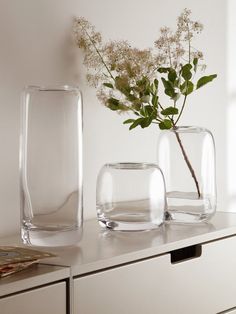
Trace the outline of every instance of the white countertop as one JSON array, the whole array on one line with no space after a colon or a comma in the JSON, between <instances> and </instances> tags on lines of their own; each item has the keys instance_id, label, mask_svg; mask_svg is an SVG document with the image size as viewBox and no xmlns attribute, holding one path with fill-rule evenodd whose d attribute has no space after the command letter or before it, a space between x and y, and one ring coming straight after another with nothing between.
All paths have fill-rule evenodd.
<instances>
[{"instance_id":1,"label":"white countertop","mask_svg":"<svg viewBox=\"0 0 236 314\"><path fill-rule=\"evenodd\" d=\"M89 220L84 222L84 230L82 239L77 246L62 248L44 248L45 251L50 251L57 254L58 257L48 259L43 263L65 266L71 266L71 275L77 276L138 260L145 258L167 253L173 250L200 243L204 243L210 241L234 235L236 234L236 213L217 212L210 222L193 225L184 225L170 224L162 226L156 230L144 232L122 232L112 231L101 228L96 220ZM20 243L19 237L0 240L0 244L5 244L12 245Z\"/></svg>"}]
</instances>

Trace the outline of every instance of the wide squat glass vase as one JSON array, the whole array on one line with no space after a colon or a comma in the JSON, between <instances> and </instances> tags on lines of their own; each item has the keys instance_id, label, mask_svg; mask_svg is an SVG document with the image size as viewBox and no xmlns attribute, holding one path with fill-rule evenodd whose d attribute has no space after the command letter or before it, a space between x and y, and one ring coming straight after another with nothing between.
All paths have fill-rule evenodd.
<instances>
[{"instance_id":1,"label":"wide squat glass vase","mask_svg":"<svg viewBox=\"0 0 236 314\"><path fill-rule=\"evenodd\" d=\"M122 231L141 231L155 229L159 227L164 221L164 213L166 206L165 185L163 175L160 169L156 164L144 163L133 163L119 163L105 164L100 171L97 180L97 214L100 225L111 230Z\"/></svg>"},{"instance_id":2,"label":"wide squat glass vase","mask_svg":"<svg viewBox=\"0 0 236 314\"><path fill-rule=\"evenodd\" d=\"M166 184L167 202L166 221L170 221L182 223L196 223L208 220L214 215L216 208L216 189L215 166L215 148L213 136L210 131L204 128L186 126L169 130L161 131L158 142L158 163L162 170L165 178Z\"/></svg>"},{"instance_id":3,"label":"wide squat glass vase","mask_svg":"<svg viewBox=\"0 0 236 314\"><path fill-rule=\"evenodd\" d=\"M21 142L20 149L20 173L21 183L20 188L21 210L21 233L22 239L25 244L44 246L62 246L75 244L80 240L82 229L82 119L82 103L80 91L75 87L66 86L58 87L37 87L31 86L26 88L23 94Z\"/></svg>"}]
</instances>

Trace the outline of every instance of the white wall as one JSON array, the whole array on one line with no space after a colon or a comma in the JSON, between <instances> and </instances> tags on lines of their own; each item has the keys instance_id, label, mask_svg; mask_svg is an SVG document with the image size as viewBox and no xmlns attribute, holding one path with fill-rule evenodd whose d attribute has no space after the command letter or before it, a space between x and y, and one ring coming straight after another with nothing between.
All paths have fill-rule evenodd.
<instances>
[{"instance_id":1,"label":"white wall","mask_svg":"<svg viewBox=\"0 0 236 314\"><path fill-rule=\"evenodd\" d=\"M227 126L226 128L227 132L227 174L228 178L227 182L228 184L227 188L228 196L228 207L230 211L235 211L236 205L236 181L235 177L236 171L236 152L235 148L236 138L236 128L235 124L236 108L236 74L235 70L236 66L236 42L235 38L236 30L236 21L235 17L236 7L236 0L228 0L227 15L227 70L228 104L226 109L227 117L226 116Z\"/></svg>"},{"instance_id":2,"label":"white wall","mask_svg":"<svg viewBox=\"0 0 236 314\"><path fill-rule=\"evenodd\" d=\"M155 147L159 131L154 127L143 130L137 129L131 132L121 123L124 118L119 116L100 105L96 99L94 90L87 87L84 77L85 72L83 68L78 66L77 55L82 56L73 45L71 38L72 16L83 16L90 20L104 35L108 39L126 39L139 47L151 46L158 34L159 27L166 25L174 26L176 18L185 6L192 9L194 18L201 20L206 27L198 42L198 48L204 50L209 73L218 73L219 77L212 85L204 88L191 97L181 124L206 126L213 131L217 144L218 209L223 210L227 209L226 172L225 168L226 158L226 112L225 108L226 102L225 70L226 58L226 1L218 0L149 0L145 1L129 0L102 0L98 1L78 0L0 0L0 153L0 235L10 234L19 228L18 140L19 136L20 110L20 94L23 87L29 84L79 84L84 97L84 209L86 218L95 216L95 196L96 176L101 166L106 162L123 161L155 161L156 155Z\"/></svg>"}]
</instances>

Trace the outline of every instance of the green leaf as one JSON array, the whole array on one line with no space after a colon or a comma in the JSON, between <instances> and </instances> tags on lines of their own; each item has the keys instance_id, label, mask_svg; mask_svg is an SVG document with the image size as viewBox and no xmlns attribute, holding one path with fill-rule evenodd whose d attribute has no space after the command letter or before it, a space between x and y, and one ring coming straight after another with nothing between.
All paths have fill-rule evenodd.
<instances>
[{"instance_id":1,"label":"green leaf","mask_svg":"<svg viewBox=\"0 0 236 314\"><path fill-rule=\"evenodd\" d=\"M177 74L174 68L168 67L160 67L157 71L160 73L168 73L168 80L174 83L175 79L176 81L177 75Z\"/></svg>"},{"instance_id":2,"label":"green leaf","mask_svg":"<svg viewBox=\"0 0 236 314\"><path fill-rule=\"evenodd\" d=\"M159 123L159 127L161 130L170 129L172 128L172 124L171 120L165 119L163 121Z\"/></svg>"},{"instance_id":3,"label":"green leaf","mask_svg":"<svg viewBox=\"0 0 236 314\"><path fill-rule=\"evenodd\" d=\"M149 79L145 76L143 76L141 80L137 81L136 85L139 86L146 88L149 84L150 86L150 82Z\"/></svg>"},{"instance_id":4,"label":"green leaf","mask_svg":"<svg viewBox=\"0 0 236 314\"><path fill-rule=\"evenodd\" d=\"M160 73L165 73L169 72L169 69L171 68L167 67L161 67L156 70Z\"/></svg>"},{"instance_id":5,"label":"green leaf","mask_svg":"<svg viewBox=\"0 0 236 314\"><path fill-rule=\"evenodd\" d=\"M134 122L136 120L134 119L128 119L124 121L123 124L129 124Z\"/></svg>"},{"instance_id":6,"label":"green leaf","mask_svg":"<svg viewBox=\"0 0 236 314\"><path fill-rule=\"evenodd\" d=\"M194 86L194 84L190 81L186 81L180 86L180 90L182 94L187 96L188 95L193 92Z\"/></svg>"},{"instance_id":7,"label":"green leaf","mask_svg":"<svg viewBox=\"0 0 236 314\"><path fill-rule=\"evenodd\" d=\"M199 59L195 57L193 60L194 70L195 73L197 70L198 60Z\"/></svg>"},{"instance_id":8,"label":"green leaf","mask_svg":"<svg viewBox=\"0 0 236 314\"><path fill-rule=\"evenodd\" d=\"M186 64L182 67L181 72L182 77L187 81L189 81L191 79L192 75L191 71L192 67L192 65L188 63L189 64Z\"/></svg>"},{"instance_id":9,"label":"green leaf","mask_svg":"<svg viewBox=\"0 0 236 314\"><path fill-rule=\"evenodd\" d=\"M150 86L150 91L152 95L155 95L156 93L156 88L154 84L152 83Z\"/></svg>"},{"instance_id":10,"label":"green leaf","mask_svg":"<svg viewBox=\"0 0 236 314\"><path fill-rule=\"evenodd\" d=\"M170 81L168 81L164 78L162 77L161 79L163 83L165 90L165 94L171 97L172 98L174 98L176 95L173 85Z\"/></svg>"},{"instance_id":11,"label":"green leaf","mask_svg":"<svg viewBox=\"0 0 236 314\"><path fill-rule=\"evenodd\" d=\"M129 94L125 97L130 101L132 102L136 100L138 99L132 94Z\"/></svg>"},{"instance_id":12,"label":"green leaf","mask_svg":"<svg viewBox=\"0 0 236 314\"><path fill-rule=\"evenodd\" d=\"M143 118L139 118L137 119L133 122L129 128L129 130L131 130L138 126L139 125L140 125L143 120Z\"/></svg>"},{"instance_id":13,"label":"green leaf","mask_svg":"<svg viewBox=\"0 0 236 314\"><path fill-rule=\"evenodd\" d=\"M123 104L118 100L112 97L107 100L106 104L108 108L114 111L118 110L125 111L129 110L129 107L128 107Z\"/></svg>"},{"instance_id":14,"label":"green leaf","mask_svg":"<svg viewBox=\"0 0 236 314\"><path fill-rule=\"evenodd\" d=\"M114 86L110 83L103 83L104 86L110 88L112 88L113 90Z\"/></svg>"},{"instance_id":15,"label":"green leaf","mask_svg":"<svg viewBox=\"0 0 236 314\"><path fill-rule=\"evenodd\" d=\"M145 95L150 95L151 92L150 81L145 75L140 81L139 79L136 83L136 86L132 88L138 92L140 97L144 96Z\"/></svg>"},{"instance_id":16,"label":"green leaf","mask_svg":"<svg viewBox=\"0 0 236 314\"><path fill-rule=\"evenodd\" d=\"M154 84L156 87L157 90L158 88L159 83L158 79L154 79Z\"/></svg>"},{"instance_id":17,"label":"green leaf","mask_svg":"<svg viewBox=\"0 0 236 314\"><path fill-rule=\"evenodd\" d=\"M151 123L152 122L152 118L148 117L145 118L144 117L140 124L141 127L144 128L148 127Z\"/></svg>"},{"instance_id":18,"label":"green leaf","mask_svg":"<svg viewBox=\"0 0 236 314\"><path fill-rule=\"evenodd\" d=\"M150 85L150 91L153 96L156 95L157 95L158 91L158 85L159 83L157 79L154 79L153 83Z\"/></svg>"},{"instance_id":19,"label":"green leaf","mask_svg":"<svg viewBox=\"0 0 236 314\"><path fill-rule=\"evenodd\" d=\"M168 80L172 82L173 83L174 83L177 77L177 75L176 71L172 68L170 68L169 71L168 76Z\"/></svg>"},{"instance_id":20,"label":"green leaf","mask_svg":"<svg viewBox=\"0 0 236 314\"><path fill-rule=\"evenodd\" d=\"M112 97L108 99L107 102L107 107L112 110L115 111L115 110L119 110L119 100L116 99Z\"/></svg>"},{"instance_id":21,"label":"green leaf","mask_svg":"<svg viewBox=\"0 0 236 314\"><path fill-rule=\"evenodd\" d=\"M158 104L158 98L160 98L156 95L155 94L152 98L152 105L156 108Z\"/></svg>"},{"instance_id":22,"label":"green leaf","mask_svg":"<svg viewBox=\"0 0 236 314\"><path fill-rule=\"evenodd\" d=\"M146 115L152 118L156 117L157 113L156 107L155 109L153 106L147 105L146 107L145 105L145 109Z\"/></svg>"},{"instance_id":23,"label":"green leaf","mask_svg":"<svg viewBox=\"0 0 236 314\"><path fill-rule=\"evenodd\" d=\"M148 127L151 124L152 120L152 118L150 117L141 117L143 118L139 118L135 120L134 121L129 128L129 130L131 130L138 126L142 126L140 127L144 128Z\"/></svg>"},{"instance_id":24,"label":"green leaf","mask_svg":"<svg viewBox=\"0 0 236 314\"><path fill-rule=\"evenodd\" d=\"M173 107L169 107L164 109L161 111L162 116L163 115L167 115L166 116L170 115L174 115L178 114L178 108Z\"/></svg>"},{"instance_id":25,"label":"green leaf","mask_svg":"<svg viewBox=\"0 0 236 314\"><path fill-rule=\"evenodd\" d=\"M145 117L146 116L146 112L143 106L142 109L140 111L140 115Z\"/></svg>"},{"instance_id":26,"label":"green leaf","mask_svg":"<svg viewBox=\"0 0 236 314\"><path fill-rule=\"evenodd\" d=\"M196 89L198 89L203 86L215 79L217 76L217 74L212 74L214 75L204 76L202 77L198 80Z\"/></svg>"}]
</instances>

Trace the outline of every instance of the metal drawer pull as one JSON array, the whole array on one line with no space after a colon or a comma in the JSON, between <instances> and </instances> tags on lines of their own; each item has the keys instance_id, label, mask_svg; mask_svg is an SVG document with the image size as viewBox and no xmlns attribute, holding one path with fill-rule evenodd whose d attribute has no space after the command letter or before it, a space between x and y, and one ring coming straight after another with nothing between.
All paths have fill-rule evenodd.
<instances>
[{"instance_id":1,"label":"metal drawer pull","mask_svg":"<svg viewBox=\"0 0 236 314\"><path fill-rule=\"evenodd\" d=\"M190 246L172 251L170 252L171 258L171 263L173 264L183 262L183 261L195 258L200 257L202 253L202 249L201 245L192 245L194 246Z\"/></svg>"}]
</instances>

